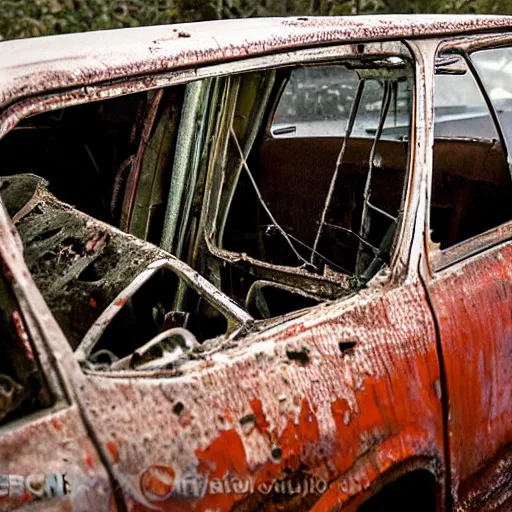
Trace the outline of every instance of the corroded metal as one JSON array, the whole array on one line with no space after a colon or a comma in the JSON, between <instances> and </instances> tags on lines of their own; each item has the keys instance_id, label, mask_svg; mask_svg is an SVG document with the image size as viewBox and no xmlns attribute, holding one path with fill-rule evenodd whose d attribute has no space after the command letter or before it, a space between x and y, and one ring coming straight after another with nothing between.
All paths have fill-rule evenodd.
<instances>
[{"instance_id":1,"label":"corroded metal","mask_svg":"<svg viewBox=\"0 0 512 512\"><path fill-rule=\"evenodd\" d=\"M309 477L329 484L329 489L309 497L320 511L336 504L341 505L365 489L373 479L398 463L425 457L424 463L441 479L443 471L443 433L440 401L437 393L439 376L433 324L421 285L417 283L411 286L373 290L342 303L312 310L308 315L239 342L239 346L181 366L182 377L167 377L161 371L157 378L138 378L132 371L127 375L90 375L88 389L84 397L87 410L101 444L109 453L113 473L136 510L150 510L152 505L161 510L228 510L237 503L246 502L250 510L265 509L275 497L260 492L253 496L234 492L181 499L166 492L164 500L152 499L148 490L166 482L173 488L172 474L178 480L188 478L195 482L229 479L252 483L254 490L266 482ZM109 404L123 395L123 406L112 408ZM291 500L286 510L296 510L298 502ZM346 344L352 347L349 351L342 350Z\"/></svg>"},{"instance_id":2,"label":"corroded metal","mask_svg":"<svg viewBox=\"0 0 512 512\"><path fill-rule=\"evenodd\" d=\"M44 90L48 91L64 87L89 85L96 82L166 71L174 68L198 65L281 51L306 46L325 44L332 42L350 42L371 39L392 39L449 35L509 28L512 24L512 18L497 16L391 16L259 19L202 23L133 29L42 38L1 43L0 92L0 106L22 97L26 97Z\"/></svg>"},{"instance_id":3,"label":"corroded metal","mask_svg":"<svg viewBox=\"0 0 512 512\"><path fill-rule=\"evenodd\" d=\"M512 360L511 344L512 316L510 305L512 300L512 247L507 243L447 268L436 275L429 286L429 292L436 314L446 371L449 410L448 425L451 458L452 492L459 510L491 510L512 492L509 471L511 456L512 394L510 393ZM501 470L489 468L490 463L501 465ZM474 476L479 470L483 473L478 479Z\"/></svg>"},{"instance_id":4,"label":"corroded metal","mask_svg":"<svg viewBox=\"0 0 512 512\"><path fill-rule=\"evenodd\" d=\"M179 228L180 215L184 207L183 197L186 183L193 182L188 176L192 171L190 163L192 159L192 149L194 145L194 138L198 136L196 129L197 124L196 111L202 95L209 85L199 81L187 86L184 99L180 129L177 142L177 149L173 167L172 177L163 230L160 246L165 250L176 255L176 246L175 235Z\"/></svg>"},{"instance_id":5,"label":"corroded metal","mask_svg":"<svg viewBox=\"0 0 512 512\"><path fill-rule=\"evenodd\" d=\"M33 175L20 175L0 178L0 185L9 186L5 196L8 206L12 201L14 209L15 199L23 189L33 191L26 195L31 208L22 207L23 216L13 213L18 218L16 226L25 244L25 260L54 314L61 319L69 315L72 320L63 323L69 342L74 346L81 342L80 353L88 355L90 348L96 341L107 325L131 296L160 269L168 269L187 285L195 289L206 301L219 309L228 319L228 334L252 324L253 318L186 264L162 250L95 219L57 200L46 188L43 180ZM73 312L73 308L79 309L79 314Z\"/></svg>"},{"instance_id":6,"label":"corroded metal","mask_svg":"<svg viewBox=\"0 0 512 512\"><path fill-rule=\"evenodd\" d=\"M76 227L89 235L83 248L85 265L105 248L106 234L119 237L148 256L141 267L168 265L217 302L226 300L224 313L234 321L239 339L210 339L177 369L82 371L28 271L19 238L0 201L0 256L17 294L22 339L30 338L56 400L54 408L0 428L0 472L19 474L39 472L67 473L73 492L48 506L68 510L273 510L353 511L380 486L413 469L423 468L436 477L439 509L443 510L442 496L451 495L456 510L506 510L511 495L510 418L511 258L509 224L444 254L430 250L428 215L432 172L434 62L439 39L418 40L509 28L511 17L394 17L264 20L240 21L241 31L227 30L229 22L115 31L107 35L88 34L0 44L0 105L15 103L1 116L0 133L5 134L22 118L38 112L212 76L360 53L359 45L289 52L302 46L406 37L416 62L416 84L411 139L412 155L406 188L404 215L390 269L382 270L362 291L347 294L348 283L332 276L305 282L306 269L283 272L283 285L296 285L296 278L333 301L244 331L253 319L192 270L156 247L150 247L47 196L30 196L22 209L13 213L20 231L27 227L36 206L72 217ZM263 278L286 270L208 245L218 260L258 265ZM116 301L132 293L125 279L117 286L106 315L116 316ZM504 43L504 36L465 36L464 45ZM399 52L397 43L383 43L380 53ZM58 263L75 263L75 254L67 250ZM106 316L95 317L100 331ZM44 51L48 59L43 63L38 55Z\"/></svg>"},{"instance_id":7,"label":"corroded metal","mask_svg":"<svg viewBox=\"0 0 512 512\"><path fill-rule=\"evenodd\" d=\"M212 305L219 307L229 320L230 326L228 330L229 333L237 332L252 325L253 318L202 277L180 261L169 255L166 259L156 260L149 264L147 269L138 275L125 289L121 291L91 326L80 343L75 352L78 361L83 363L90 354L94 346L111 321L124 305L129 298L160 269L168 268L177 274L187 285L196 287Z\"/></svg>"},{"instance_id":8,"label":"corroded metal","mask_svg":"<svg viewBox=\"0 0 512 512\"><path fill-rule=\"evenodd\" d=\"M128 175L124 200L121 215L120 228L125 231L129 231L132 218L132 210L141 173L142 161L147 144L148 145L151 133L153 131L155 120L163 95L163 90L159 89L151 100L148 109L144 122L138 149Z\"/></svg>"},{"instance_id":9,"label":"corroded metal","mask_svg":"<svg viewBox=\"0 0 512 512\"><path fill-rule=\"evenodd\" d=\"M56 94L48 90L44 83L40 85L40 96L31 97L24 99L5 109L0 115L0 137L4 136L7 132L14 128L21 119L38 113L120 96L128 94L160 88L216 76L221 76L231 73L240 73L268 68L270 65L279 67L285 65L310 63L320 60L352 56L355 51L353 45L345 45L316 48L286 52L262 57L251 57L232 62L215 64L191 69L179 69L175 71L157 73L141 77L137 76L114 80L110 80L100 85L95 84L73 88L69 91ZM365 43L364 54L370 53L384 55L401 55L407 51L403 44L391 41Z\"/></svg>"},{"instance_id":10,"label":"corroded metal","mask_svg":"<svg viewBox=\"0 0 512 512\"><path fill-rule=\"evenodd\" d=\"M5 275L12 279L17 300L36 354L39 358L50 388L54 396L55 403L53 407L0 427L0 470L3 475L25 476L32 475L66 475L66 479L73 491L62 496L45 497L44 501L34 502L34 507L43 507L47 510L89 510L89 503L94 502L98 510L110 510L113 497L109 476L93 442L80 412L74 387L82 376L77 371L73 380L73 368L78 369L69 351L69 346L33 281L23 259L14 228L0 200L0 256ZM10 510L35 500L33 495L23 491L21 495L0 496L0 510Z\"/></svg>"}]
</instances>

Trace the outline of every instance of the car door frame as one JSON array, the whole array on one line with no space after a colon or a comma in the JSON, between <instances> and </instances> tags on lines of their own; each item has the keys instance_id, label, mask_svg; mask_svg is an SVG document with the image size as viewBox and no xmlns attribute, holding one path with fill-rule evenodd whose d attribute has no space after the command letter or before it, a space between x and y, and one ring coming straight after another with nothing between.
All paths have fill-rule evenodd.
<instances>
[{"instance_id":1,"label":"car door frame","mask_svg":"<svg viewBox=\"0 0 512 512\"><path fill-rule=\"evenodd\" d=\"M0 498L0 507L19 506L22 502L30 509L32 504L38 510L43 501L46 506L67 510L70 506L75 510L86 510L89 503L94 503L101 510L116 510L109 475L90 433L90 426L82 414L76 388L84 379L76 362L71 348L32 279L24 261L22 245L14 225L0 198L0 259L2 269L10 282L20 311L19 328L39 360L41 372L48 388L54 399L53 405L4 424L0 428L0 471L8 484L6 495ZM40 482L44 474L43 488L32 486L31 482ZM21 495L21 481L25 487Z\"/></svg>"},{"instance_id":2,"label":"car door frame","mask_svg":"<svg viewBox=\"0 0 512 512\"><path fill-rule=\"evenodd\" d=\"M422 289L418 281L418 266L421 244L421 235L417 227L423 223L423 203L425 182L424 177L423 158L409 161L408 169L404 219L409 219L401 223L396 251L394 251L390 274L384 281L398 287L402 283L415 288L415 294ZM405 472L420 468L432 468L428 460L409 453L410 460L403 461L399 470L395 465L386 468L385 474L368 474L371 490L357 486L349 491L344 488L343 481L333 485L331 492L327 493L316 506L318 510L351 500L351 510L391 479L399 477ZM109 456L113 465L118 465L121 456L123 460L123 466L126 470L127 460L143 460L141 452L134 451L129 457L123 445L125 434L116 436L121 443L113 441L106 425L102 437L103 443L110 452ZM93 404L98 401L99 396L109 396L118 385L122 393L128 393L127 387L129 379L118 380L120 375L98 375L98 388L86 398ZM422 122L425 118L424 103L419 100L414 102L413 131L411 143L421 154L421 148L425 149L424 126ZM274 67L281 56L247 59L253 63L243 61L232 64L225 68L230 74L255 69L254 62L262 64L258 68ZM327 56L329 49L290 52L284 57L286 64L290 64L290 54L300 63L305 55L316 54L318 59ZM415 66L417 89L426 87L425 74L420 66ZM146 389L145 395L150 396L149 389L152 389L151 376L139 376L140 389ZM136 486L117 470L116 474L123 487L134 490ZM431 361L435 361L435 368L431 366L432 378L435 378L438 361L435 352L429 354ZM166 395L172 389L162 376L161 387L167 390ZM435 391L435 401L439 402L439 390L433 385L428 387ZM154 406L162 410L169 405L165 402ZM135 497L144 503L144 497L136 493ZM337 58L340 48L331 49ZM138 392L130 397L139 400ZM227 441L221 438L217 440L222 445ZM441 463L436 470L443 471ZM182 410L183 404L173 412ZM346 478L357 478L346 474ZM417 296L423 303L424 297ZM202 69L198 68L197 73L201 73ZM212 76L210 68L210 73L204 77ZM371 470L367 467L361 471ZM122 446L123 454L119 455ZM380 44L372 42L368 44Z\"/></svg>"},{"instance_id":3,"label":"car door frame","mask_svg":"<svg viewBox=\"0 0 512 512\"><path fill-rule=\"evenodd\" d=\"M418 283L418 271L423 239L421 230L424 220L425 210L427 161L425 156L427 152L428 142L425 138L425 124L428 117L425 98L429 85L428 73L424 71L428 65L421 41L406 41L416 59L415 73L417 98L415 94L411 147L415 147L413 160L408 167L406 196L404 202L404 220L400 226L392 261L390 266L391 272L385 282L396 287L401 283L413 285ZM316 60L339 57L341 47L332 46L310 50L297 50L272 56L254 57L245 60L227 64L218 64L208 67L182 71L178 73L168 73L155 78L154 85L148 86L148 82L140 79L132 80L128 82L87 87L86 91L76 90L63 93L49 94L42 98L29 99L11 108L9 114L0 130L6 126L12 128L16 122L29 113L35 113L39 109L44 110L85 103L126 93L152 89L227 73L234 73L277 66L280 62L290 64L290 55L299 63L309 58ZM67 348L60 347L66 354L66 370L72 385L82 397L88 393L88 386L80 369ZM106 445L100 449L108 466L115 464L118 456L115 447ZM325 501L341 499L335 492L327 496ZM386 478L380 480L379 485L391 477L391 470L386 473ZM62 336L58 345L66 344ZM380 45L372 40L369 44ZM345 500L351 495L346 493Z\"/></svg>"},{"instance_id":4,"label":"car door frame","mask_svg":"<svg viewBox=\"0 0 512 512\"><path fill-rule=\"evenodd\" d=\"M461 385L462 379L457 379L453 356L457 339L454 344L451 339L445 338L445 328L450 332L449 324L457 325L457 319L450 316L454 306L454 290L452 285L448 294L434 288L444 280L451 281L450 286L463 271L476 267L472 274L483 271L484 264L480 261L485 259L498 271L506 272L505 255L512 250L512 220L441 251L430 239L430 208L433 178L434 116L433 89L429 102L426 137L430 141L427 156L427 180L423 250L421 256L420 274L425 285L436 323L439 347L439 355L442 368L445 422L446 430L445 441L446 445L447 475L451 492L447 497L447 507L458 506L465 510L496 510L509 498L511 484L502 476L512 464L512 452L510 444L512 430L503 425L501 429L495 425L493 433L490 418L488 427L491 438L485 441L473 439L471 444L474 448L488 445L487 456L483 466L471 468L472 473L461 478L461 468L472 463L471 456L465 456L452 441L455 437L460 440L464 433L460 421L458 431L453 431L454 417L464 406L463 401L469 397L478 398L486 391L492 394L493 383L476 389L466 397ZM450 40L438 39L428 50L430 60L435 59L438 52L457 49L469 52L512 44L512 33L501 33L459 37ZM496 114L481 80L473 66L468 66L484 98L507 156L512 148L508 147ZM471 301L472 283L460 297L466 308ZM490 362L482 363L488 370ZM510 408L512 409L512 400L509 399ZM470 273L470 277L473 281L475 276ZM510 278L510 264L507 273ZM468 368L470 373L475 366ZM502 348L506 352L504 342ZM508 436L508 441L502 442Z\"/></svg>"}]
</instances>

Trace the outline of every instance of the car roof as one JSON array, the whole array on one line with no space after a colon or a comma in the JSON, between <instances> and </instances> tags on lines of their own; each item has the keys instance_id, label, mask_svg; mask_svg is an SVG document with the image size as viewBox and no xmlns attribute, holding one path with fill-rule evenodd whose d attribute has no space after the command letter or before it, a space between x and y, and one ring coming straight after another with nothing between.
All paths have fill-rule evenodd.
<instances>
[{"instance_id":1,"label":"car roof","mask_svg":"<svg viewBox=\"0 0 512 512\"><path fill-rule=\"evenodd\" d=\"M423 37L474 32L512 27L512 17L479 15L371 15L373 16L262 18L200 22L172 25L132 28L62 35L0 42L0 107L23 97L67 87L80 86L123 77L141 75L212 62L224 61L252 55L261 55L293 48L340 42L352 42L361 40Z\"/></svg>"}]
</instances>

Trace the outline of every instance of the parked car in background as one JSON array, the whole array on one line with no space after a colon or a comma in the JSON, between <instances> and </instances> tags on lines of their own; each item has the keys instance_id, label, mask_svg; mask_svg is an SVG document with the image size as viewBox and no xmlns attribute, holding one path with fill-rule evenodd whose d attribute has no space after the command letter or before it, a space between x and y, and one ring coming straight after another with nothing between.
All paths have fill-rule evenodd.
<instances>
[{"instance_id":1,"label":"parked car in background","mask_svg":"<svg viewBox=\"0 0 512 512\"><path fill-rule=\"evenodd\" d=\"M0 345L0 506L1 510L258 511L507 511L512 509L512 255L511 115L512 18L485 16L377 16L371 17L256 19L117 30L0 43Z\"/></svg>"}]
</instances>

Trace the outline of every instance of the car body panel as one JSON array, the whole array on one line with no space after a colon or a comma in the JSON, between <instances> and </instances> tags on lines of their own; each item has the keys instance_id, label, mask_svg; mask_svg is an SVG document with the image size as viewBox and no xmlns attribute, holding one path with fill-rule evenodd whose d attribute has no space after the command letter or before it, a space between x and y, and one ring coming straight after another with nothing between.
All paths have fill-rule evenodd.
<instances>
[{"instance_id":1,"label":"car body panel","mask_svg":"<svg viewBox=\"0 0 512 512\"><path fill-rule=\"evenodd\" d=\"M417 282L406 287L384 288L359 295L339 304L315 308L307 315L244 340L234 349L215 353L201 361L181 367L182 376L170 378L163 371L150 378L116 375L90 375L84 403L99 441L110 452L114 475L138 510L151 510L140 496L149 496L159 472L175 477L175 491L188 477L191 484L206 480L210 486L219 485L214 480L239 481L260 493L249 497L246 510L272 510L265 487L276 480L316 478L322 484L334 482L327 492L297 494L285 510L299 510L319 498L318 510L326 510L336 503L340 506L365 489L374 479L396 465L412 461L431 469L441 482L443 470L443 435L439 375L434 326L421 284ZM171 495L172 481L161 500L147 500L161 510L228 510L237 502L248 498L246 493L210 491L203 498L183 500Z\"/></svg>"},{"instance_id":2,"label":"car body panel","mask_svg":"<svg viewBox=\"0 0 512 512\"><path fill-rule=\"evenodd\" d=\"M510 503L511 485L509 477L511 460L511 392L510 353L511 345L510 326L512 319L510 311L510 223L506 223L443 250L432 242L430 220L427 214L425 221L425 249L421 273L435 318L444 386L446 431L445 443L451 492L447 503L456 510L495 510ZM427 111L426 139L434 151L425 152L428 168L427 204L430 204L435 152L433 98L428 98L427 103L432 102ZM459 39L460 48L478 49L477 41ZM430 59L439 48L457 48L457 41L431 47ZM485 169L490 171L495 169L492 151L488 151ZM504 138L500 138L506 154L511 154ZM469 169L470 165L458 159L459 166ZM442 171L449 157L435 168ZM489 42L484 39L479 42L485 47ZM502 152L494 158L504 157Z\"/></svg>"},{"instance_id":3,"label":"car body panel","mask_svg":"<svg viewBox=\"0 0 512 512\"><path fill-rule=\"evenodd\" d=\"M512 422L512 395L510 391L512 380L512 311L510 307L512 300L512 244L508 242L439 272L429 285L429 293L437 319L441 340L447 383L449 402L449 427L453 492L463 508L492 510L492 501L487 494L495 494L503 500L507 482L501 479L494 480L494 489L487 483L468 485L468 480L500 454L504 473L510 472L512 457L510 445L510 426Z\"/></svg>"},{"instance_id":4,"label":"car body panel","mask_svg":"<svg viewBox=\"0 0 512 512\"><path fill-rule=\"evenodd\" d=\"M411 155L402 224L391 266L376 276L365 289L344 299L311 308L308 312L235 341L231 340L180 366L178 371L84 373L29 275L11 223L0 213L0 233L8 243L0 251L12 267L15 281L22 287L30 314L40 322L51 364L56 367L72 406L18 430L7 424L8 432L0 441L9 457L21 445L22 458L8 465L8 471L31 471L35 450L38 471L54 456L57 472L70 463L80 493L61 508L105 510L116 505L129 510L355 510L368 496L399 475L421 467L436 477L439 509L444 510L444 496L451 493L461 511L484 503L502 505L512 482L501 474L506 458L494 459L510 441L510 394L499 386L510 382L510 252L508 246L463 265L467 272L447 271L430 285L426 230L429 180L432 170L434 56L440 37L485 32L510 29L512 17L397 16L383 17L254 20L180 25L54 37L0 44L0 105L5 107L0 133L6 133L22 118L36 112L193 80L210 64L223 66L221 73L239 72L244 57L268 56L262 67L281 64L279 52L330 44L406 38L416 60L416 96L411 139ZM70 448L59 436L72 430L78 438ZM494 464L482 479L471 483L486 462ZM473 315L476 299L484 301L486 310ZM495 502L486 493L490 488L502 493ZM178 71L159 82L157 73ZM474 346L466 351L461 346L471 337ZM486 308L491 301L498 314ZM46 443L44 452L36 443Z\"/></svg>"},{"instance_id":5,"label":"car body panel","mask_svg":"<svg viewBox=\"0 0 512 512\"><path fill-rule=\"evenodd\" d=\"M32 503L35 510L89 510L88 502L95 501L102 510L116 510L109 475L98 453L95 442L91 437L79 408L74 391L75 379L72 385L69 379L73 369L80 371L73 359L73 355L67 342L32 280L24 262L16 231L0 200L0 261L5 272L15 284L14 289L27 332L33 339L37 353L56 400L55 406L51 409L44 409L33 414L2 426L0 430L0 471L2 475L2 492L0 496L0 510L11 510ZM23 483L20 490L20 476ZM40 495L41 488L45 492Z\"/></svg>"},{"instance_id":6,"label":"car body panel","mask_svg":"<svg viewBox=\"0 0 512 512\"><path fill-rule=\"evenodd\" d=\"M0 497L0 510L11 510L31 503L34 508L44 506L44 510L74 510L89 511L89 503L96 503L98 510L116 510L112 495L110 479L98 454L95 444L89 436L85 427L78 407L74 405L63 409L57 412L45 411L36 418L17 428L9 424L9 431L0 435L0 466L2 475L10 475L8 495ZM24 493L20 493L15 481L18 476L25 479ZM55 476L56 480L50 490L46 491L46 486ZM27 485L31 485L35 492L31 492ZM58 481L62 477L62 484Z\"/></svg>"}]
</instances>

